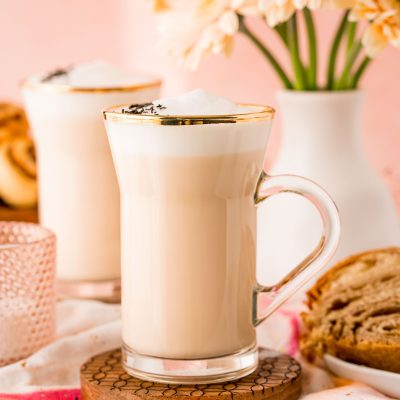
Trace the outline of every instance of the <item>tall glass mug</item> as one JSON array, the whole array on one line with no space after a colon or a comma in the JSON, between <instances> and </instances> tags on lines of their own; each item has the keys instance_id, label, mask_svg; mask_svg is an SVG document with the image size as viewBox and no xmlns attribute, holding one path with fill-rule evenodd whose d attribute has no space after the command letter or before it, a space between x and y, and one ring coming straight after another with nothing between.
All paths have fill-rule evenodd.
<instances>
[{"instance_id":1,"label":"tall glass mug","mask_svg":"<svg viewBox=\"0 0 400 400\"><path fill-rule=\"evenodd\" d=\"M101 113L105 107L126 102L142 102L154 100L159 95L160 81L153 80L146 83L129 86L96 88L92 87L75 87L51 83L33 83L28 80L23 86L23 97L37 146L39 174L40 223L56 233L58 250L57 267L58 291L68 296L118 301L120 297L120 205L118 185Z\"/></svg>"},{"instance_id":2,"label":"tall glass mug","mask_svg":"<svg viewBox=\"0 0 400 400\"><path fill-rule=\"evenodd\" d=\"M142 379L173 383L195 383L216 382L236 379L255 370L258 362L255 327L322 268L332 256L338 243L340 229L337 209L327 193L316 184L304 178L290 175L268 176L261 168L274 111L265 106L247 106L248 113L234 115L194 116L176 116L136 115L121 113L121 106L108 109L104 114L121 193L123 363L127 372ZM272 287L264 287L256 281L256 206L271 196L288 191L303 196L315 205L321 216L324 230L317 248L283 280Z\"/></svg>"}]
</instances>

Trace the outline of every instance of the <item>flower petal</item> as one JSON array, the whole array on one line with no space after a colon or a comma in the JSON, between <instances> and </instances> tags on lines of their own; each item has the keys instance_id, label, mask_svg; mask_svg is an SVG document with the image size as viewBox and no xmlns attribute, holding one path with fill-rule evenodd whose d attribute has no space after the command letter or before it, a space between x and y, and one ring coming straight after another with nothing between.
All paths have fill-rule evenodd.
<instances>
[{"instance_id":1,"label":"flower petal","mask_svg":"<svg viewBox=\"0 0 400 400\"><path fill-rule=\"evenodd\" d=\"M233 35L238 32L239 24L239 20L237 14L233 11L232 10L225 12L219 19L217 24L219 29L228 35Z\"/></svg>"},{"instance_id":2,"label":"flower petal","mask_svg":"<svg viewBox=\"0 0 400 400\"><path fill-rule=\"evenodd\" d=\"M376 57L386 46L388 42L387 37L383 33L381 28L378 24L371 23L366 30L364 34L362 39L362 43L365 48L367 55L372 58Z\"/></svg>"}]
</instances>

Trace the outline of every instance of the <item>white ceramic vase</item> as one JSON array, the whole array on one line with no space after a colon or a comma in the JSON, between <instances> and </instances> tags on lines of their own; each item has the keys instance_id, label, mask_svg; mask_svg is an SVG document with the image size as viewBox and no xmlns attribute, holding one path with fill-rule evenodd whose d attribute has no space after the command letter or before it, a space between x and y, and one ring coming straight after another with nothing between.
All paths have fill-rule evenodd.
<instances>
[{"instance_id":1,"label":"white ceramic vase","mask_svg":"<svg viewBox=\"0 0 400 400\"><path fill-rule=\"evenodd\" d=\"M340 244L335 257L331 264L352 254L369 249L396 245L400 245L400 228L394 202L385 184L369 163L364 153L361 135L361 118L364 94L359 91L327 92L304 92L282 91L278 95L278 113L282 121L282 139L280 152L269 174L291 173L307 177L317 182L326 189L337 204L341 218L342 232ZM264 284L273 284L288 272L317 244L321 229L318 214L307 201L292 195L287 194L271 199L259 212L258 223L259 251L257 255L259 280Z\"/></svg>"}]
</instances>

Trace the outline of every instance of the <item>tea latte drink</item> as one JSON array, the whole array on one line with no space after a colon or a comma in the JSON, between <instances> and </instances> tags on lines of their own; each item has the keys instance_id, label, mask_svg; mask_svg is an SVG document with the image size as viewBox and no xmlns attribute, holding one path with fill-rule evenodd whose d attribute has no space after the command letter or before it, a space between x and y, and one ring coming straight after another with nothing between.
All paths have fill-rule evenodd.
<instances>
[{"instance_id":1,"label":"tea latte drink","mask_svg":"<svg viewBox=\"0 0 400 400\"><path fill-rule=\"evenodd\" d=\"M178 383L219 381L237 378L253 371L257 363L255 327L259 320L255 300L261 287L256 281L256 207L260 185L267 185L262 168L273 112L268 106L239 106L225 99L197 90L177 98L111 108L105 112L106 123L121 194L122 252L122 305L124 366L129 373L147 379ZM301 191L297 186L294 190L287 182L287 187L273 184L274 191ZM290 177L291 183L300 182L315 186L302 178ZM276 308L287 296L282 293L270 310ZM330 244L330 253L337 237ZM300 272L294 272L294 277L300 276Z\"/></svg>"},{"instance_id":2,"label":"tea latte drink","mask_svg":"<svg viewBox=\"0 0 400 400\"><path fill-rule=\"evenodd\" d=\"M105 107L126 102L141 102L153 100L159 94L160 82L151 77L124 71L101 61L72 67L28 79L23 86L23 96L37 146L39 171L40 209L40 219L42 224L52 229L57 234L57 273L60 291L70 296L119 299L120 275L120 241L119 190L109 147L101 116L101 112Z\"/></svg>"}]
</instances>

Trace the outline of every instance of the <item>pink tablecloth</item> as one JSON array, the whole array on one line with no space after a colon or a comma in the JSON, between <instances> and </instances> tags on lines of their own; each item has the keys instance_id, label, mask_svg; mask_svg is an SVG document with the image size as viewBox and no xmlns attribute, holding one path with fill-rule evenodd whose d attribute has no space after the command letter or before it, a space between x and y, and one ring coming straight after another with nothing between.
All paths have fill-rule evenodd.
<instances>
[{"instance_id":1,"label":"pink tablecloth","mask_svg":"<svg viewBox=\"0 0 400 400\"><path fill-rule=\"evenodd\" d=\"M116 348L121 345L120 332L120 306L105 304L93 301L85 301L67 300L58 304L58 339L53 343L25 360L0 368L0 400L18 399L43 400L79 400L79 367L82 363L95 354ZM389 398L364 385L344 381L334 377L324 369L313 366L299 358L303 368L303 393L302 400L342 400L367 400L387 399ZM298 312L298 307L292 306L277 312L258 328L258 342L263 346L287 352L292 355L298 357L298 337L299 333Z\"/></svg>"},{"instance_id":2,"label":"pink tablecloth","mask_svg":"<svg viewBox=\"0 0 400 400\"><path fill-rule=\"evenodd\" d=\"M0 394L0 400L80 400L80 389L68 389L66 390L55 390L39 391L31 393L21 394Z\"/></svg>"}]
</instances>

